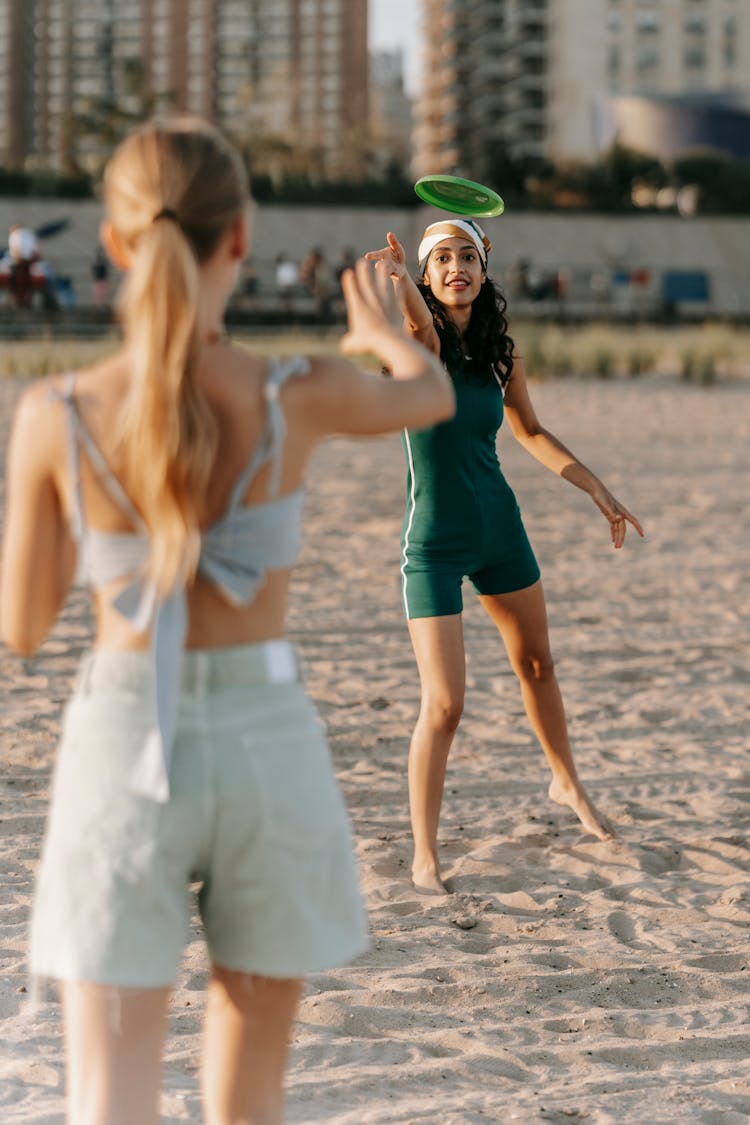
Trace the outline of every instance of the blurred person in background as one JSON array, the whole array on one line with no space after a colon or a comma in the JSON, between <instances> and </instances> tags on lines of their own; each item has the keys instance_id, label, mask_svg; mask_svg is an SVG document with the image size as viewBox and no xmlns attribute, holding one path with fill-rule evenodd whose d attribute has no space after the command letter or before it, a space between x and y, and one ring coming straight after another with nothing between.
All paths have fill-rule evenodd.
<instances>
[{"instance_id":1,"label":"blurred person in background","mask_svg":"<svg viewBox=\"0 0 750 1125\"><path fill-rule=\"evenodd\" d=\"M275 263L275 282L277 295L283 310L287 312L291 312L293 298L299 284L299 269L286 253L282 252L277 257Z\"/></svg>"},{"instance_id":2,"label":"blurred person in background","mask_svg":"<svg viewBox=\"0 0 750 1125\"><path fill-rule=\"evenodd\" d=\"M304 288L314 299L317 318L322 321L328 320L330 315L330 308L333 292L330 266L322 248L316 245L307 254L300 265L299 272L299 281Z\"/></svg>"},{"instance_id":3,"label":"blurred person in background","mask_svg":"<svg viewBox=\"0 0 750 1125\"><path fill-rule=\"evenodd\" d=\"M39 246L36 234L28 227L17 223L10 226L8 240L8 252L10 263L10 288L13 304L19 308L27 308L31 306L33 284L32 273L33 264L39 261Z\"/></svg>"},{"instance_id":4,"label":"blurred person in background","mask_svg":"<svg viewBox=\"0 0 750 1125\"><path fill-rule=\"evenodd\" d=\"M92 291L92 299L95 306L102 306L108 304L109 294L109 277L110 271L109 262L103 247L99 242L95 250L91 265Z\"/></svg>"}]
</instances>

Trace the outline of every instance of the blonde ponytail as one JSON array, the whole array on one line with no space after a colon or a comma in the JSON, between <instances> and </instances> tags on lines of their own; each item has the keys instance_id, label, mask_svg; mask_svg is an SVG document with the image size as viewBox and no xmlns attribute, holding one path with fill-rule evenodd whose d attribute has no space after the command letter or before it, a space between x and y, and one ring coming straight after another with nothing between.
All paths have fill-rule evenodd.
<instances>
[{"instance_id":1,"label":"blonde ponytail","mask_svg":"<svg viewBox=\"0 0 750 1125\"><path fill-rule=\"evenodd\" d=\"M198 265L177 223L159 220L141 236L126 282L122 303L123 325L132 353L132 381L119 424L128 487L151 533L150 573L163 591L193 575L198 564L199 538L196 499L205 489L214 459L216 444L216 422L194 380L202 350L202 336L198 313Z\"/></svg>"},{"instance_id":2,"label":"blonde ponytail","mask_svg":"<svg viewBox=\"0 0 750 1125\"><path fill-rule=\"evenodd\" d=\"M131 356L132 382L118 423L126 486L152 537L148 572L162 594L195 577L200 548L199 509L217 453L218 435L217 423L196 379L208 325L202 323L199 298L200 263L210 257L220 238L247 203L246 181L237 155L210 126L192 119L145 125L122 144L110 163L105 180L106 207L114 229L132 254L119 308Z\"/></svg>"}]
</instances>

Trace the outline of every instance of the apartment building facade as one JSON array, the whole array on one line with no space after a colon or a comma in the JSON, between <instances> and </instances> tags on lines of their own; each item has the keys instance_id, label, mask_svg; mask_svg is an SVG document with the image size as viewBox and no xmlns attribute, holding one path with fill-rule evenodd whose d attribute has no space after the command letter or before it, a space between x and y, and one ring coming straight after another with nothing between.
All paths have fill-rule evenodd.
<instances>
[{"instance_id":1,"label":"apartment building facade","mask_svg":"<svg viewBox=\"0 0 750 1125\"><path fill-rule=\"evenodd\" d=\"M489 147L496 145L515 155L535 155L557 160L594 158L609 137L617 99L624 97L723 97L750 104L750 4L745 0L422 0L425 49L423 90L416 107L415 172L454 171L482 177Z\"/></svg>"},{"instance_id":2,"label":"apartment building facade","mask_svg":"<svg viewBox=\"0 0 750 1125\"><path fill-rule=\"evenodd\" d=\"M367 0L0 0L0 165L15 169L33 164L63 169L74 160L85 166L101 161L107 150L106 123L96 136L95 120L138 118L153 108L199 113L250 147L257 143L263 170L274 172L273 161L297 159L331 175L356 167L368 111Z\"/></svg>"},{"instance_id":3,"label":"apartment building facade","mask_svg":"<svg viewBox=\"0 0 750 1125\"><path fill-rule=\"evenodd\" d=\"M370 54L370 67L371 132L374 151L381 169L394 162L403 167L408 167L411 157L411 137L413 125L412 100L406 92L404 81L404 61L402 52L381 50Z\"/></svg>"}]
</instances>

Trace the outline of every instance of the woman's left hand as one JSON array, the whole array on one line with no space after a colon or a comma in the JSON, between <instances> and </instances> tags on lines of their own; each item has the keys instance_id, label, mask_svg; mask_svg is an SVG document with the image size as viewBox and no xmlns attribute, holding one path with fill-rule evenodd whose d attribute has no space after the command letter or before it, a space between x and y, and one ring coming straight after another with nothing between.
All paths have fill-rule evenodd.
<instances>
[{"instance_id":1,"label":"woman's left hand","mask_svg":"<svg viewBox=\"0 0 750 1125\"><path fill-rule=\"evenodd\" d=\"M644 537L644 532L639 522L606 488L602 483L598 482L591 494L593 501L602 512L609 522L612 543L615 548L621 548L625 539L627 522L631 524L638 533L640 537Z\"/></svg>"},{"instance_id":2,"label":"woman's left hand","mask_svg":"<svg viewBox=\"0 0 750 1125\"><path fill-rule=\"evenodd\" d=\"M366 260L385 263L390 277L395 280L402 280L407 273L406 255L403 247L393 232L387 232L387 246L379 250L366 252L364 256Z\"/></svg>"}]
</instances>

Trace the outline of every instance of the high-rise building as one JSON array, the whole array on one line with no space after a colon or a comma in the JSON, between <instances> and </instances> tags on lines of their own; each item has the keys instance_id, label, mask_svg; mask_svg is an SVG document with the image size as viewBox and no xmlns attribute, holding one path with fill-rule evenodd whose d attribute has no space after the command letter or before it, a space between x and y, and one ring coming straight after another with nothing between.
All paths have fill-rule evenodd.
<instances>
[{"instance_id":1,"label":"high-rise building","mask_svg":"<svg viewBox=\"0 0 750 1125\"><path fill-rule=\"evenodd\" d=\"M480 178L488 166L493 146L514 155L535 155L557 160L594 158L607 136L606 120L621 96L725 98L735 104L750 97L750 4L745 0L422 0L425 53L424 80L416 111L415 172L456 171Z\"/></svg>"},{"instance_id":2,"label":"high-rise building","mask_svg":"<svg viewBox=\"0 0 750 1125\"><path fill-rule=\"evenodd\" d=\"M405 90L404 81L404 61L402 52L381 50L372 54L370 58L370 82L371 138L377 162L382 168L394 163L402 167L408 167L411 157L412 126L412 101Z\"/></svg>"},{"instance_id":3,"label":"high-rise building","mask_svg":"<svg viewBox=\"0 0 750 1125\"><path fill-rule=\"evenodd\" d=\"M356 170L368 122L367 0L0 0L0 164L14 169L30 163L63 168L77 162L91 165L105 156L117 125L159 107L204 115L241 142L257 146L257 166L272 172L292 162L330 174Z\"/></svg>"}]
</instances>

